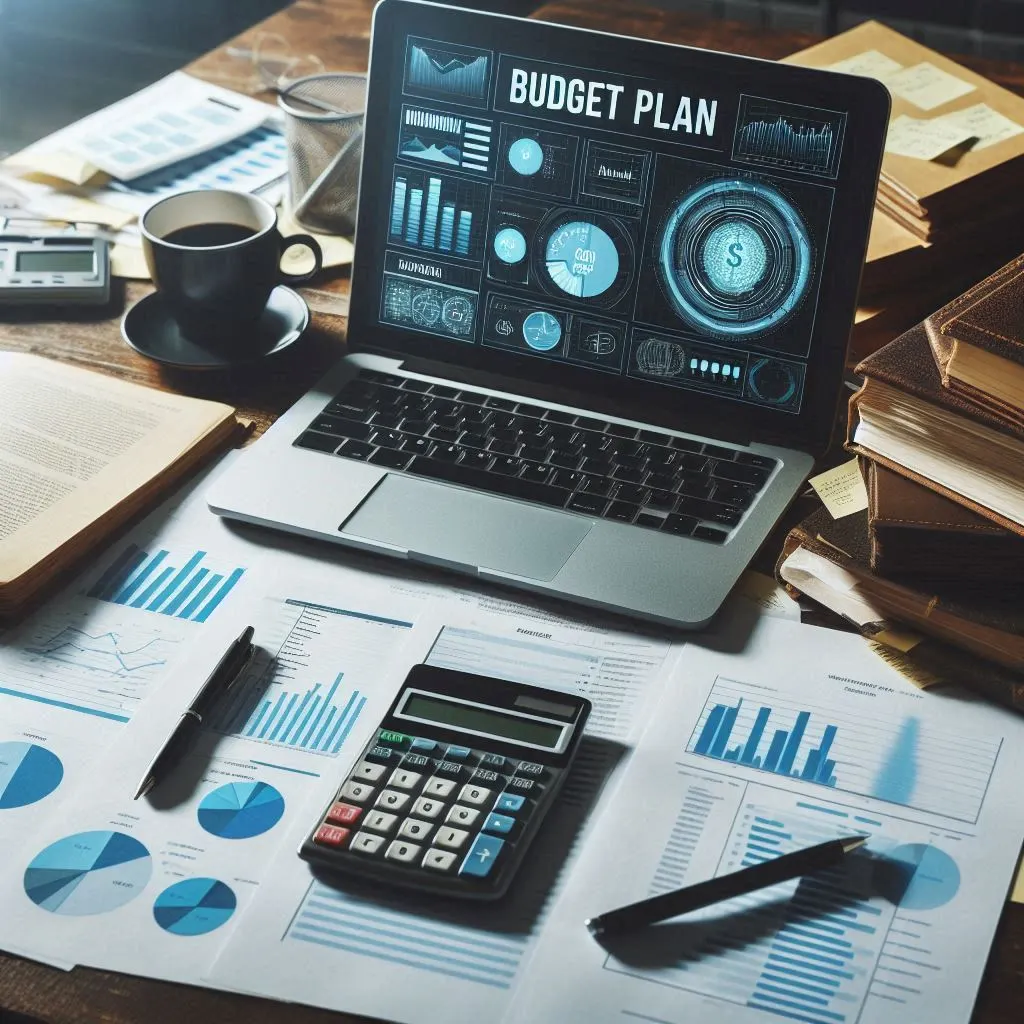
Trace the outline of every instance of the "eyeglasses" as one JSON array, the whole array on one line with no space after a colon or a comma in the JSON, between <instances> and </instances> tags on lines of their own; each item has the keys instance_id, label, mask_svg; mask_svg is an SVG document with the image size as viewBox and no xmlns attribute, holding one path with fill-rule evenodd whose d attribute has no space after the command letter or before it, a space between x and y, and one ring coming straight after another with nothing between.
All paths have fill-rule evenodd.
<instances>
[{"instance_id":1,"label":"eyeglasses","mask_svg":"<svg viewBox=\"0 0 1024 1024\"><path fill-rule=\"evenodd\" d=\"M253 69L254 85L265 90L280 91L295 81L306 76L325 72L325 66L320 58L312 54L300 56L294 54L285 38L275 33L259 33L252 49L228 47L226 51L230 57L249 60Z\"/></svg>"}]
</instances>

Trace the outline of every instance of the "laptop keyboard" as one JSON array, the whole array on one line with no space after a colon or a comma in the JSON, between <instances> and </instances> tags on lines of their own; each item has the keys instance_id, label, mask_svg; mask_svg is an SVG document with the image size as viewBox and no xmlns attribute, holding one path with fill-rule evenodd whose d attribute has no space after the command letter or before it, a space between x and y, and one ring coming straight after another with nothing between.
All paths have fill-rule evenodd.
<instances>
[{"instance_id":1,"label":"laptop keyboard","mask_svg":"<svg viewBox=\"0 0 1024 1024\"><path fill-rule=\"evenodd\" d=\"M760 455L649 430L393 374L364 370L345 386L294 442L296 446L537 504L716 543L724 542L771 475L777 461Z\"/></svg>"}]
</instances>

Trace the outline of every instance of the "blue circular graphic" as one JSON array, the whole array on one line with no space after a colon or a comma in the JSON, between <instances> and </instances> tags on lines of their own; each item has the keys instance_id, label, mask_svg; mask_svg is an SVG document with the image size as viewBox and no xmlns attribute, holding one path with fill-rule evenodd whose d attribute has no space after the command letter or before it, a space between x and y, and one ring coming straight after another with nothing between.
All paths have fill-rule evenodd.
<instances>
[{"instance_id":1,"label":"blue circular graphic","mask_svg":"<svg viewBox=\"0 0 1024 1024\"><path fill-rule=\"evenodd\" d=\"M702 263L708 278L716 290L726 294L741 295L756 287L765 274L768 259L766 246L757 231L745 221L737 220L726 222L713 229L709 234L702 251Z\"/></svg>"},{"instance_id":2,"label":"blue circular graphic","mask_svg":"<svg viewBox=\"0 0 1024 1024\"><path fill-rule=\"evenodd\" d=\"M898 900L898 905L907 910L933 910L951 901L957 893L960 883L960 873L956 862L945 852L930 844L913 843L897 846L885 855L885 859L896 866L906 879L906 885Z\"/></svg>"},{"instance_id":3,"label":"blue circular graphic","mask_svg":"<svg viewBox=\"0 0 1024 1024\"><path fill-rule=\"evenodd\" d=\"M513 227L504 227L497 232L493 241L493 249L496 257L506 264L517 264L527 255L527 242L521 231Z\"/></svg>"},{"instance_id":4,"label":"blue circular graphic","mask_svg":"<svg viewBox=\"0 0 1024 1024\"><path fill-rule=\"evenodd\" d=\"M773 332L801 306L810 282L813 253L806 224L791 202L775 189L762 183L736 179L718 179L705 183L683 197L671 211L662 230L658 256L659 272L668 298L676 313L691 327L721 339L747 340Z\"/></svg>"},{"instance_id":5,"label":"blue circular graphic","mask_svg":"<svg viewBox=\"0 0 1024 1024\"><path fill-rule=\"evenodd\" d=\"M156 923L164 930L172 934L182 936L198 936L214 931L229 920L237 906L237 899L232 889L219 880L208 878L192 878L175 883L159 894L154 903L153 912Z\"/></svg>"},{"instance_id":6,"label":"blue circular graphic","mask_svg":"<svg viewBox=\"0 0 1024 1024\"><path fill-rule=\"evenodd\" d=\"M562 330L559 321L549 313L541 311L535 311L525 318L522 329L524 339L529 346L538 351L548 351L556 347L561 339Z\"/></svg>"},{"instance_id":7,"label":"blue circular graphic","mask_svg":"<svg viewBox=\"0 0 1024 1024\"><path fill-rule=\"evenodd\" d=\"M64 769L61 760L49 750L35 743L19 742L0 742L0 810L26 806L41 800L57 789L63 779Z\"/></svg>"},{"instance_id":8,"label":"blue circular graphic","mask_svg":"<svg viewBox=\"0 0 1024 1024\"><path fill-rule=\"evenodd\" d=\"M513 142L510 146L508 152L508 160L511 167L519 174L525 176L531 176L539 171L543 163L543 152L539 143L534 138L524 137Z\"/></svg>"},{"instance_id":9,"label":"blue circular graphic","mask_svg":"<svg viewBox=\"0 0 1024 1024\"><path fill-rule=\"evenodd\" d=\"M152 871L152 860L146 847L132 836L116 831L90 831L67 836L49 845L32 860L24 873L23 884L27 896L42 909L62 916L84 916L108 912L127 904L139 894L148 882Z\"/></svg>"},{"instance_id":10,"label":"blue circular graphic","mask_svg":"<svg viewBox=\"0 0 1024 1024\"><path fill-rule=\"evenodd\" d=\"M207 832L225 839L243 839L258 836L272 828L284 814L285 804L283 797L274 787L262 782L246 782L242 783L230 783L219 787L205 796L199 806L197 814L199 823Z\"/></svg>"},{"instance_id":11,"label":"blue circular graphic","mask_svg":"<svg viewBox=\"0 0 1024 1024\"><path fill-rule=\"evenodd\" d=\"M585 221L570 221L555 228L548 236L545 251L545 265L552 282L562 291L577 298L588 298L600 295L609 289L617 279L620 267L619 252L611 236L601 227Z\"/></svg>"}]
</instances>

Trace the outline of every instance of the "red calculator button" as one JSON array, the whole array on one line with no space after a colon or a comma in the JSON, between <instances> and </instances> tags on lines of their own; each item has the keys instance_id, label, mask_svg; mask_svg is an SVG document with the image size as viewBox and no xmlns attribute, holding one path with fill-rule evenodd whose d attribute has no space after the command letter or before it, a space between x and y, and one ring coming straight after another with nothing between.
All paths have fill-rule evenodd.
<instances>
[{"instance_id":1,"label":"red calculator button","mask_svg":"<svg viewBox=\"0 0 1024 1024\"><path fill-rule=\"evenodd\" d=\"M342 802L338 802L331 807L326 816L326 820L331 823L337 825L350 825L356 822L362 813L362 808Z\"/></svg>"},{"instance_id":2,"label":"red calculator button","mask_svg":"<svg viewBox=\"0 0 1024 1024\"><path fill-rule=\"evenodd\" d=\"M345 845L350 835L350 829L337 827L333 825L323 824L317 831L314 837L315 842L324 845L336 847L341 847Z\"/></svg>"}]
</instances>

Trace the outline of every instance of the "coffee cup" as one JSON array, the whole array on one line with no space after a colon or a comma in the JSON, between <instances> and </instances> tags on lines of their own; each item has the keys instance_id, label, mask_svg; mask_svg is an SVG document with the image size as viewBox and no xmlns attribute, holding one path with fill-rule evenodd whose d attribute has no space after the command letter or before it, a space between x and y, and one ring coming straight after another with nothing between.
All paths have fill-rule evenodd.
<instances>
[{"instance_id":1,"label":"coffee cup","mask_svg":"<svg viewBox=\"0 0 1024 1024\"><path fill-rule=\"evenodd\" d=\"M152 280L183 334L193 341L214 345L243 344L260 318L274 288L281 283L296 285L310 280L322 267L322 251L313 237L301 233L283 238L278 230L276 210L259 196L224 190L199 190L175 194L152 204L140 218L143 251ZM281 257L288 248L298 245L310 249L315 264L307 274L289 274L280 269Z\"/></svg>"}]
</instances>

